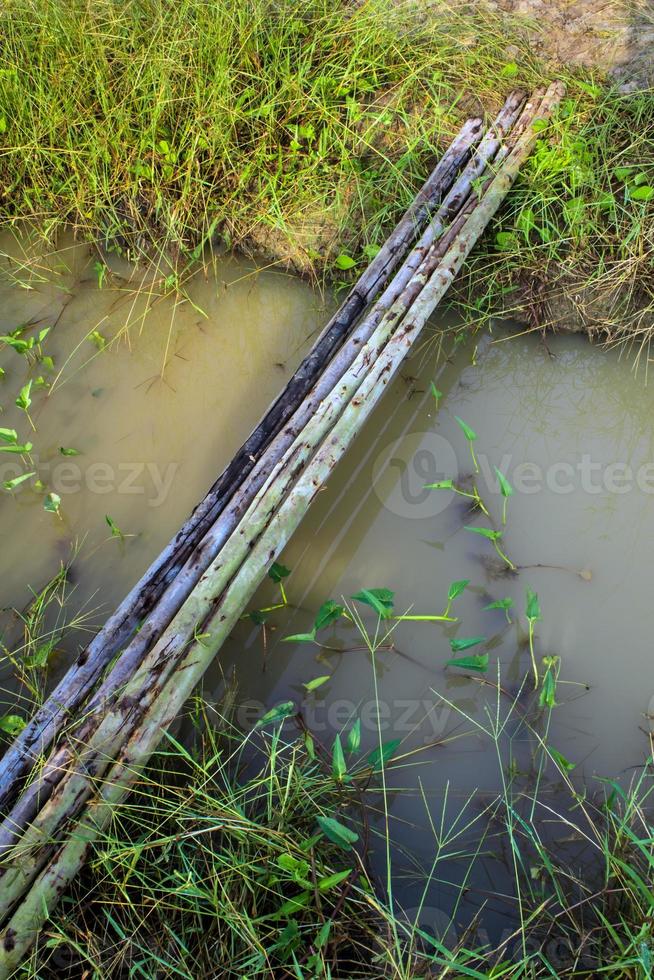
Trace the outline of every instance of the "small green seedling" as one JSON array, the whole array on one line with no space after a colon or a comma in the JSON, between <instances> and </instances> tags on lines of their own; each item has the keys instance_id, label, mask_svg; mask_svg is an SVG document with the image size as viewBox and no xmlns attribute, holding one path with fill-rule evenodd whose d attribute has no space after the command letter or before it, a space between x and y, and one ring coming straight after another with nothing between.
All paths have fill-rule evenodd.
<instances>
[{"instance_id":1,"label":"small green seedling","mask_svg":"<svg viewBox=\"0 0 654 980\"><path fill-rule=\"evenodd\" d=\"M463 432L468 443L474 468L475 472L479 473L479 468L474 449L474 443L477 439L477 433L465 422L459 416L454 416L456 421Z\"/></svg>"},{"instance_id":2,"label":"small green seedling","mask_svg":"<svg viewBox=\"0 0 654 980\"><path fill-rule=\"evenodd\" d=\"M496 466L495 470L503 500L502 523L506 526L506 513L508 498L513 495L514 491L513 488L507 479Z\"/></svg>"},{"instance_id":3,"label":"small green seedling","mask_svg":"<svg viewBox=\"0 0 654 980\"><path fill-rule=\"evenodd\" d=\"M509 614L509 610L513 605L513 600L510 596L505 598L493 601L484 607L484 611L487 611L496 609L500 609L504 610L508 624L511 623L511 618Z\"/></svg>"},{"instance_id":4,"label":"small green seedling","mask_svg":"<svg viewBox=\"0 0 654 980\"><path fill-rule=\"evenodd\" d=\"M495 550L498 555L507 565L513 571L516 569L515 565L502 550L499 543L502 537L502 532L486 528L481 528L469 526L465 526L464 529L484 537L493 543Z\"/></svg>"},{"instance_id":5,"label":"small green seedling","mask_svg":"<svg viewBox=\"0 0 654 980\"><path fill-rule=\"evenodd\" d=\"M60 519L61 517L60 510L61 500L60 496L54 492L51 492L46 495L43 506L45 511L56 514Z\"/></svg>"},{"instance_id":6,"label":"small green seedling","mask_svg":"<svg viewBox=\"0 0 654 980\"><path fill-rule=\"evenodd\" d=\"M465 491L460 488L450 479L439 481L433 483L424 485L424 489L450 490L458 495L472 500L475 507L479 507L486 516L490 515L481 497L478 492L476 485L473 485L472 492Z\"/></svg>"},{"instance_id":7,"label":"small green seedling","mask_svg":"<svg viewBox=\"0 0 654 980\"><path fill-rule=\"evenodd\" d=\"M541 619L541 613L537 594L531 588L527 588L526 593L526 599L525 614L528 622L529 634L529 646L533 672L534 672L534 689L536 690L538 686L539 677L534 650L534 629L535 623Z\"/></svg>"}]
</instances>

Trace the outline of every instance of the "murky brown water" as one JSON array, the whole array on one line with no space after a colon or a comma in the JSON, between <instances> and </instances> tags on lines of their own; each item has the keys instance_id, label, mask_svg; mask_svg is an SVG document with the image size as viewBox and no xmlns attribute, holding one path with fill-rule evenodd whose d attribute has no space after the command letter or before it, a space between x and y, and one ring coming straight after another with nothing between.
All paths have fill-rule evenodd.
<instances>
[{"instance_id":1,"label":"murky brown water","mask_svg":"<svg viewBox=\"0 0 654 980\"><path fill-rule=\"evenodd\" d=\"M561 336L549 342L549 351L532 335L507 341L507 328L498 327L495 336L458 348L440 366L429 344L408 363L282 556L292 573L286 582L290 607L271 616L265 631L247 620L238 627L205 684L206 696L218 698L226 679L239 682L238 716L247 727L270 705L294 699L317 737L329 748L334 734L361 718L363 751L377 746L379 718L384 740L399 739L405 763L388 773L390 827L398 845L394 858L396 890L405 906L418 901L425 872L433 868L442 810L450 820L462 806L473 821L504 778L492 741L474 725L494 726L494 688L445 668L451 638L485 635L490 659L488 678L515 697L528 666L523 613L526 586L538 591L543 617L537 628L537 656L558 655L563 666L548 740L577 766L574 778L591 782L594 775L625 775L650 752L645 734L650 698L650 543L654 534L654 390L635 378L627 361L592 348L580 337ZM77 542L73 609L90 611L96 624L119 601L194 506L288 377L327 315L324 297L298 281L235 259L220 259L185 282L183 296L156 282L137 294L135 272L116 260L100 284L90 251L68 240L49 258L37 244L4 235L0 288L0 328L6 333L22 323L56 324L42 346L54 360L50 389L33 390L30 413L37 431L12 402L29 375L25 359L8 348L0 352L3 423L34 443L31 459L45 490L27 488L1 497L2 607L19 606L55 572ZM320 634L329 649L280 642L284 635L306 631L323 600L347 598L363 587L393 589L397 612L441 613L451 581L471 580L454 607L457 624L399 623L377 658L377 692L369 656L351 624ZM480 489L497 523L502 508L492 467L499 466L517 490L509 502L504 548L519 568L515 575L498 574L491 544L462 527L487 523L448 491L425 491L424 483L469 475L473 465L455 414L476 430ZM505 731L515 765L529 766L530 739L513 720ZM439 864L430 903L451 910L451 890ZM484 611L485 604L508 595L516 602L508 625L501 610ZM15 456L0 453L1 481L25 469ZM501 875L491 866L477 893L496 893ZM46 489L61 496L61 518L43 510ZM270 605L276 589L268 582L252 606ZM310 695L301 686L321 674L330 680ZM125 532L125 540L110 537L106 514ZM443 394L438 411L428 385L433 379ZM79 456L61 456L59 447L78 450Z\"/></svg>"}]
</instances>

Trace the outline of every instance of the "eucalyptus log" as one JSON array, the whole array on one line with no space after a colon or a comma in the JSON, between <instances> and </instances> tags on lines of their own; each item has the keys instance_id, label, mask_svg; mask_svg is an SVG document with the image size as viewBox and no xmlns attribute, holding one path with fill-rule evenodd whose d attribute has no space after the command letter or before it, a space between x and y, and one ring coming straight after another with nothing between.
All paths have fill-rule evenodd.
<instances>
[{"instance_id":1,"label":"eucalyptus log","mask_svg":"<svg viewBox=\"0 0 654 980\"><path fill-rule=\"evenodd\" d=\"M141 662L144 654L173 618L242 516L245 509L270 473L274 464L288 447L293 436L311 417L319 404L350 364L383 315L402 294L418 268L428 258L433 261L430 250L468 197L475 182L495 158L503 138L515 122L524 103L524 93L512 93L482 140L473 158L464 169L432 218L418 243L391 282L345 344L333 358L332 362L293 416L292 425L286 425L254 466L249 476L173 581L120 657L118 663L85 708L85 718L68 740L77 743L85 742L97 724L99 715ZM47 799L70 765L74 752L69 743L55 751L44 767L0 826L0 854L5 852Z\"/></svg>"},{"instance_id":2,"label":"eucalyptus log","mask_svg":"<svg viewBox=\"0 0 654 980\"><path fill-rule=\"evenodd\" d=\"M278 398L184 525L148 569L69 670L46 701L0 760L0 808L16 794L18 779L30 771L89 692L105 668L156 604L169 583L174 579L216 518L253 468L261 453L282 428L311 388L326 362L338 348L363 310L387 281L421 226L440 202L482 135L481 119L472 119L466 122L378 254L369 265L325 328L312 349Z\"/></svg>"},{"instance_id":3,"label":"eucalyptus log","mask_svg":"<svg viewBox=\"0 0 654 980\"><path fill-rule=\"evenodd\" d=\"M89 808L30 891L0 939L0 978L17 964L62 889L79 867L90 843L103 828L134 774L145 763L161 737L162 728L171 720L221 646L268 567L304 515L312 499L356 435L413 342L507 192L520 165L530 151L537 134L530 126L523 133L501 169L450 244L444 257L431 269L417 273L413 301L401 312L393 307L364 345L347 375L344 406L334 391L311 421L300 433L254 501L239 528L243 537L250 535L246 557L241 554L234 534L217 560L190 597L197 639L176 649L170 643L158 664L144 664L138 680L155 682L144 690L133 676L111 712L124 723L136 718L139 724L103 786L95 804ZM81 770L67 778L44 809L45 822L34 822L32 841L22 840L17 847L21 861L32 863L40 847L42 852L53 849L47 831L62 829L94 777L84 766L98 762L98 755L84 757ZM537 111L543 116L560 97L560 85L551 88ZM104 749L110 757L114 749L110 724L105 730ZM12 867L14 883L21 878L16 862ZM37 838L45 832L45 847ZM145 697L144 705L136 696L138 692ZM104 746L100 736L95 749Z\"/></svg>"}]
</instances>

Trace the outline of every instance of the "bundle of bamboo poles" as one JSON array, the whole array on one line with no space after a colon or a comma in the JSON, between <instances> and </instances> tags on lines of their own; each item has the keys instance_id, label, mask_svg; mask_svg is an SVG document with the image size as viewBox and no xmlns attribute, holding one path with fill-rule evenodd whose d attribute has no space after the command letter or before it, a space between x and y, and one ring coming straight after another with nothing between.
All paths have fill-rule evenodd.
<instances>
[{"instance_id":1,"label":"bundle of bamboo poles","mask_svg":"<svg viewBox=\"0 0 654 980\"><path fill-rule=\"evenodd\" d=\"M537 138L536 120L546 118L562 96L562 86L555 84L529 98L514 92L486 132L479 118L465 124L386 243L336 313L293 378L194 513L81 655L0 762L0 804L5 812L0 831L0 979L10 975L30 947L58 898L83 864L92 845L225 640L271 564L298 525L314 497L349 446L502 201Z\"/></svg>"}]
</instances>

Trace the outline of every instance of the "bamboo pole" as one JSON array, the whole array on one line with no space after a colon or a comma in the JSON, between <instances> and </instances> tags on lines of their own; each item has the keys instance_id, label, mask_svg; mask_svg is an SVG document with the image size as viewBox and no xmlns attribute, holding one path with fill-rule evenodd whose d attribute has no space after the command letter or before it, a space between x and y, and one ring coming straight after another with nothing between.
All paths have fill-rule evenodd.
<instances>
[{"instance_id":1,"label":"bamboo pole","mask_svg":"<svg viewBox=\"0 0 654 980\"><path fill-rule=\"evenodd\" d=\"M207 533L196 551L168 588L153 612L121 655L119 662L86 707L86 720L75 734L75 741L87 740L97 722L97 716L139 665L154 639L165 629L217 554L242 516L245 508L268 477L275 462L287 449L296 433L307 423L320 403L337 382L383 315L401 296L420 265L430 256L430 249L468 196L474 183L493 160L506 133L515 122L524 102L524 94L512 93L481 143L475 155L455 182L415 247L385 291L338 353L293 417L270 445L269 450L257 463L245 485ZM43 804L69 767L73 752L66 744L54 753L38 776L0 826L0 854L5 852Z\"/></svg>"},{"instance_id":2,"label":"bamboo pole","mask_svg":"<svg viewBox=\"0 0 654 980\"><path fill-rule=\"evenodd\" d=\"M196 624L206 613L206 604L201 606L203 590L199 590L162 636L157 646L143 662L139 671L126 686L114 712L105 715L96 734L85 744L91 733L84 729L76 737L84 747L83 758L77 760L83 769L91 766L96 776L101 771L102 763L118 746L130 722L125 713L137 701L142 709L173 666L173 649L179 650L192 635ZM37 844L46 836L54 834L57 828L46 820L51 809L45 809L21 843L21 867L11 886L7 873L2 874L3 901L9 901L20 880L25 880L35 869L26 849ZM236 566L245 556L253 538L238 535L219 563L210 570L210 588L220 588L227 568ZM313 422L302 431L304 456L320 440L322 423L316 423L315 404L310 406L309 417ZM74 760L74 752L69 748L63 748L52 763L53 774L62 779ZM413 293L406 291L396 309L391 311L380 337L387 338L390 330L415 293L416 278ZM273 487L274 499L270 492L265 498L264 519L268 508L276 506L290 485L285 484L276 476ZM330 411L337 411L353 393L354 388L344 389L341 384L331 400ZM427 271L433 269L447 242L443 237L437 240L436 247L427 257L430 263ZM350 383L356 385L368 353L364 350L359 356L359 365L354 368ZM63 791L66 800L81 803L76 782ZM256 510L247 513L246 524L250 535L258 533L259 524L255 524ZM62 807L62 799L60 795L54 802L55 809ZM129 679L129 672L119 677L121 682ZM355 352L361 348L355 338ZM121 661L114 670L120 674ZM11 829L17 831L19 826L14 822ZM311 444L308 439L310 429L313 434ZM333 382L326 387L331 391ZM213 601L210 593L208 602Z\"/></svg>"},{"instance_id":3,"label":"bamboo pole","mask_svg":"<svg viewBox=\"0 0 654 980\"><path fill-rule=\"evenodd\" d=\"M124 645L173 580L230 498L254 467L258 457L283 426L315 382L324 364L338 347L362 311L387 281L420 227L440 202L481 136L481 119L471 119L466 122L382 248L352 289L286 387L188 520L132 589L35 715L0 760L0 808L15 794L18 779L30 771L88 693L116 652Z\"/></svg>"},{"instance_id":4,"label":"bamboo pole","mask_svg":"<svg viewBox=\"0 0 654 980\"><path fill-rule=\"evenodd\" d=\"M269 565L304 515L313 496L351 443L390 378L396 372L409 346L415 341L436 303L442 298L467 255L506 194L519 167L530 151L537 134L530 127L522 136L503 167L450 246L441 264L423 281L421 290L386 344L381 349L342 413L333 421L329 415L329 434L308 464L295 472L296 482L231 579L228 587L216 598L209 620L211 633L192 643L176 670L168 678L142 716L141 723L104 786L96 804L91 806L47 869L40 876L0 938L0 978L8 975L28 948L49 909L82 862L90 843L110 818L112 809L128 786L134 771L144 764L160 738L162 727L167 725L215 655ZM543 115L561 96L560 85L550 88L539 110ZM292 468L300 447L295 446L284 466Z\"/></svg>"}]
</instances>

